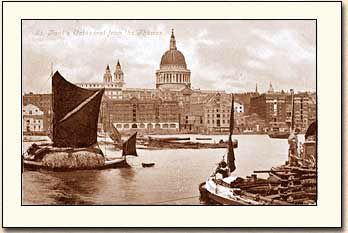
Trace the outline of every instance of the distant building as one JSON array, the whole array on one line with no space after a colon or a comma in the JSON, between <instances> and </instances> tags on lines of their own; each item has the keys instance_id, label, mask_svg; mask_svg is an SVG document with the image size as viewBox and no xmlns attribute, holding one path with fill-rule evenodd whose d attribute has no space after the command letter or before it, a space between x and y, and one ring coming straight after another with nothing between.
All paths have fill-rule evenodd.
<instances>
[{"instance_id":1,"label":"distant building","mask_svg":"<svg viewBox=\"0 0 348 233\"><path fill-rule=\"evenodd\" d=\"M43 121L42 131L47 132L49 131L51 125L52 119L52 95L50 94L36 94L30 93L28 94L24 94L22 98L23 102L22 101L23 106L32 105L36 107L41 111L43 112L43 116L41 116ZM23 109L24 111L24 106Z\"/></svg>"},{"instance_id":2,"label":"distant building","mask_svg":"<svg viewBox=\"0 0 348 233\"><path fill-rule=\"evenodd\" d=\"M100 116L105 127L110 124L113 124L117 129L122 130L138 129L146 131L164 130L173 131L179 131L179 107L177 101L164 100L157 98L143 100L132 97L134 98L123 100L116 100L110 99L105 101L102 106L102 110Z\"/></svg>"},{"instance_id":3,"label":"distant building","mask_svg":"<svg viewBox=\"0 0 348 233\"><path fill-rule=\"evenodd\" d=\"M84 83L76 83L79 87L95 90L105 87L105 92L100 111L98 125L99 129L113 123L119 130L138 129L151 131L155 130L171 130L187 133L218 132L229 132L231 104L232 96L224 91L218 90L203 90L191 88L191 72L188 68L183 53L177 49L174 31L171 31L169 49L162 55L159 68L156 72L155 83L155 88L125 88L125 76L118 59L113 73L108 64L100 82ZM254 92L240 93L234 93L234 106L235 132L260 132L280 128L288 129L291 123L291 94L283 92L276 92L270 82L268 93L259 94L257 83ZM306 128L310 123L316 120L316 95L312 93L297 93L295 97L295 125L302 129ZM25 94L23 98L23 105L32 104L39 107L44 113L43 127L45 131L50 127L52 115L51 94Z\"/></svg>"},{"instance_id":4,"label":"distant building","mask_svg":"<svg viewBox=\"0 0 348 233\"><path fill-rule=\"evenodd\" d=\"M290 93L269 91L268 93L264 93L259 96L251 98L250 113L255 113L259 116L266 121L266 125L270 130L275 129L288 129L291 124L292 98ZM298 93L294 95L294 127L298 128L304 131L309 125L312 122L316 119L316 102L312 96L308 93Z\"/></svg>"},{"instance_id":5,"label":"distant building","mask_svg":"<svg viewBox=\"0 0 348 233\"><path fill-rule=\"evenodd\" d=\"M299 129L303 132L307 129L310 124L315 121L316 117L316 102L314 97L308 93L306 92L304 93L298 93L294 95L294 127ZM287 113L288 117L287 122L291 122L291 109L287 108L289 109ZM291 97L288 97L288 106L291 106Z\"/></svg>"},{"instance_id":6,"label":"distant building","mask_svg":"<svg viewBox=\"0 0 348 233\"><path fill-rule=\"evenodd\" d=\"M243 116L241 117L236 120L236 131L242 133L264 133L267 126L266 121L260 117L255 113L252 113L254 114Z\"/></svg>"},{"instance_id":7,"label":"distant building","mask_svg":"<svg viewBox=\"0 0 348 233\"><path fill-rule=\"evenodd\" d=\"M32 104L27 104L29 105L25 105L22 110L23 122L23 131L26 132L41 132L45 131L44 126L44 112L42 111L36 106Z\"/></svg>"},{"instance_id":8,"label":"distant building","mask_svg":"<svg viewBox=\"0 0 348 233\"><path fill-rule=\"evenodd\" d=\"M216 93L206 100L204 107L204 113L205 118L206 128L208 132L229 132L230 122L230 118L232 99L230 94L222 93ZM243 105L235 101L234 104L234 116L235 122L239 118L243 116L244 112L244 108Z\"/></svg>"},{"instance_id":9,"label":"distant building","mask_svg":"<svg viewBox=\"0 0 348 233\"><path fill-rule=\"evenodd\" d=\"M111 71L109 65L107 65L103 78L103 82L99 82L79 83L74 83L78 86L82 88L90 89L95 90L103 88L105 88L105 90L104 95L111 99L122 99L123 97L124 75L119 60L118 60L115 68L114 77L112 77Z\"/></svg>"}]
</instances>

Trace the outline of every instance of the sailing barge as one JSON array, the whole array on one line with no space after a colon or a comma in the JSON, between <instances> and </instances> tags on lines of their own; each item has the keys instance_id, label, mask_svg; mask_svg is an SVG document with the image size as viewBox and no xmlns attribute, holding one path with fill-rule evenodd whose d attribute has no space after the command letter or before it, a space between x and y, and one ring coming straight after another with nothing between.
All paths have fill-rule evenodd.
<instances>
[{"instance_id":1,"label":"sailing barge","mask_svg":"<svg viewBox=\"0 0 348 233\"><path fill-rule=\"evenodd\" d=\"M218 143L211 143L191 142L192 141L186 142L178 142L175 140L163 140L160 138L154 138L150 137L145 141L144 145L147 146L143 149L206 149L210 149L227 148L228 144L228 142L221 141ZM238 141L234 139L233 144L234 148L238 148Z\"/></svg>"},{"instance_id":2,"label":"sailing barge","mask_svg":"<svg viewBox=\"0 0 348 233\"><path fill-rule=\"evenodd\" d=\"M96 90L89 90L78 87L64 79L57 70L52 77L53 118L52 143L32 144L26 152L22 156L22 166L26 169L43 169L57 171L88 169L102 169L128 166L126 159L126 155L132 155L137 156L136 147L136 133L129 138L123 145L122 157L118 158L107 158L100 149L97 142L97 125L101 100L104 93L104 89Z\"/></svg>"}]
</instances>

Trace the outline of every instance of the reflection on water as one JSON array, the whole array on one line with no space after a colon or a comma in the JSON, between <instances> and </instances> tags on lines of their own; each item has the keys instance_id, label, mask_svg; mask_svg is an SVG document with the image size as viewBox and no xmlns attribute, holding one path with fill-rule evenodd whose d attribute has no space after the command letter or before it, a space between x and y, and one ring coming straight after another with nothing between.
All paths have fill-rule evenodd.
<instances>
[{"instance_id":1,"label":"reflection on water","mask_svg":"<svg viewBox=\"0 0 348 233\"><path fill-rule=\"evenodd\" d=\"M27 171L23 172L23 204L68 205L150 205L154 204L167 205L200 205L198 185L202 182L215 170L216 165L226 153L226 149L209 149L189 150L182 149L180 150L138 150L139 156L126 158L131 168L67 172ZM237 168L233 175L240 176L248 176L255 170L267 170L273 166L283 164L287 157L288 144L287 140L277 139L271 139L266 135L238 135L233 137L239 141L238 147L235 151ZM121 151L114 150L112 146L100 146L107 156L116 157L121 156ZM155 167L143 168L141 162L155 162ZM215 135L210 137L217 141L221 139L227 140L227 135ZM189 135L194 137L199 135Z\"/></svg>"}]
</instances>

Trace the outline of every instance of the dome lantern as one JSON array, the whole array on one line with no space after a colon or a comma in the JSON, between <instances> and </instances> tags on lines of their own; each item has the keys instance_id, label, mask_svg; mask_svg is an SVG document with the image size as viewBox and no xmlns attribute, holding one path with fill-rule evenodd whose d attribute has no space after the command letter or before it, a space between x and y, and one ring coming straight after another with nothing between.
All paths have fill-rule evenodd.
<instances>
[{"instance_id":1,"label":"dome lantern","mask_svg":"<svg viewBox=\"0 0 348 233\"><path fill-rule=\"evenodd\" d=\"M172 32L170 42L170 50L176 50L177 49L176 46L176 42L174 34L174 29L172 29Z\"/></svg>"}]
</instances>

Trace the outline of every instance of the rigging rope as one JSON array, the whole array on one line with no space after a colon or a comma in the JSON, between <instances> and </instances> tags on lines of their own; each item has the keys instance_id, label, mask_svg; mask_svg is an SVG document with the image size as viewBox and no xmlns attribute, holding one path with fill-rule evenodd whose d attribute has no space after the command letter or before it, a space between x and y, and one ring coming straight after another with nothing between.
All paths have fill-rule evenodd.
<instances>
[{"instance_id":1,"label":"rigging rope","mask_svg":"<svg viewBox=\"0 0 348 233\"><path fill-rule=\"evenodd\" d=\"M177 201L182 200L195 198L200 197L199 195L197 196L186 197L182 198L174 199L163 201L151 203L148 204L151 205L152 205L165 203Z\"/></svg>"},{"instance_id":2,"label":"rigging rope","mask_svg":"<svg viewBox=\"0 0 348 233\"><path fill-rule=\"evenodd\" d=\"M49 77L46 79L41 88L39 91L39 93L43 93L41 92L45 89L48 82L52 77L50 74Z\"/></svg>"}]
</instances>

